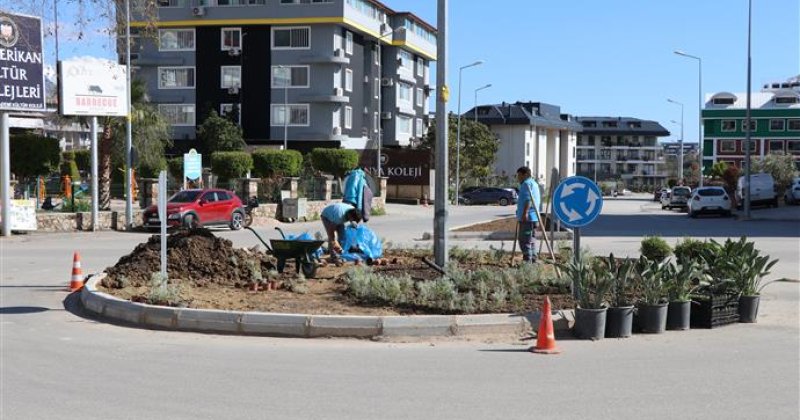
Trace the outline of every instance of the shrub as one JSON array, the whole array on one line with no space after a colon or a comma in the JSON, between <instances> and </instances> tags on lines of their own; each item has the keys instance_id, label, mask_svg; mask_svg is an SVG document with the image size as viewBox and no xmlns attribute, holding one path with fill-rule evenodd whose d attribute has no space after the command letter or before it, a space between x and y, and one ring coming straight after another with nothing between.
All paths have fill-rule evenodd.
<instances>
[{"instance_id":1,"label":"shrub","mask_svg":"<svg viewBox=\"0 0 800 420\"><path fill-rule=\"evenodd\" d=\"M212 153L211 157L212 171L223 180L229 180L241 177L253 168L253 160L251 155L245 152L233 152L218 152Z\"/></svg>"},{"instance_id":2,"label":"shrub","mask_svg":"<svg viewBox=\"0 0 800 420\"><path fill-rule=\"evenodd\" d=\"M91 171L91 150L75 150L74 153L74 159L80 171L89 172Z\"/></svg>"},{"instance_id":3,"label":"shrub","mask_svg":"<svg viewBox=\"0 0 800 420\"><path fill-rule=\"evenodd\" d=\"M61 158L58 139L43 137L32 134L22 134L18 135L11 135L10 140L10 171L16 175L20 179L38 175L46 175L55 170L58 169Z\"/></svg>"},{"instance_id":4,"label":"shrub","mask_svg":"<svg viewBox=\"0 0 800 420\"><path fill-rule=\"evenodd\" d=\"M137 176L140 178L157 178L162 170L167 169L167 162L165 158L162 158L152 163L140 162L137 168Z\"/></svg>"},{"instance_id":5,"label":"shrub","mask_svg":"<svg viewBox=\"0 0 800 420\"><path fill-rule=\"evenodd\" d=\"M640 253L651 261L661 262L662 261L672 254L672 250L668 243L665 240L658 236L647 236L641 242Z\"/></svg>"},{"instance_id":6,"label":"shrub","mask_svg":"<svg viewBox=\"0 0 800 420\"><path fill-rule=\"evenodd\" d=\"M168 159L167 162L168 171L173 178L179 180L182 184L183 174L183 157L173 157L175 158Z\"/></svg>"},{"instance_id":7,"label":"shrub","mask_svg":"<svg viewBox=\"0 0 800 420\"><path fill-rule=\"evenodd\" d=\"M253 175L262 178L270 178L278 176L282 176L295 177L299 175L302 168L303 160L302 154L299 151L291 150L259 149L252 154L253 166Z\"/></svg>"},{"instance_id":8,"label":"shrub","mask_svg":"<svg viewBox=\"0 0 800 420\"><path fill-rule=\"evenodd\" d=\"M210 153L222 151L239 151L244 149L245 143L242 137L242 129L238 126L227 119L218 115L215 111L211 111L208 117L198 129L197 135L201 148L204 153Z\"/></svg>"},{"instance_id":9,"label":"shrub","mask_svg":"<svg viewBox=\"0 0 800 420\"><path fill-rule=\"evenodd\" d=\"M341 149L334 149L316 148L311 152L312 163L313 167L317 170L342 178L346 172L355 168L358 164L359 158L358 154L355 150Z\"/></svg>"},{"instance_id":10,"label":"shrub","mask_svg":"<svg viewBox=\"0 0 800 420\"><path fill-rule=\"evenodd\" d=\"M75 154L71 151L67 151L62 154L61 175L69 175L72 181L80 181L80 173L77 165L75 161Z\"/></svg>"},{"instance_id":11,"label":"shrub","mask_svg":"<svg viewBox=\"0 0 800 420\"><path fill-rule=\"evenodd\" d=\"M703 250L707 247L705 242L700 241L689 238L685 238L674 247L674 254L678 263L681 264L686 264L691 262L702 261Z\"/></svg>"}]
</instances>

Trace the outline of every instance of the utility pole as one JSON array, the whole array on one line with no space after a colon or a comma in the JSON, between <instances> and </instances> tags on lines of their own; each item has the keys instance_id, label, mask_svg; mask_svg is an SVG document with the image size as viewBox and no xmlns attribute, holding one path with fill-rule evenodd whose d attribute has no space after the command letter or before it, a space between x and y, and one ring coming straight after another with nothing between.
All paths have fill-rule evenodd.
<instances>
[{"instance_id":1,"label":"utility pole","mask_svg":"<svg viewBox=\"0 0 800 420\"><path fill-rule=\"evenodd\" d=\"M750 189L751 163L751 136L752 130L751 107L751 38L752 16L752 0L748 1L748 24L747 47L747 82L746 105L746 120L747 126L745 144L745 176L744 209L744 215L745 219L751 218L751 193Z\"/></svg>"},{"instance_id":2,"label":"utility pole","mask_svg":"<svg viewBox=\"0 0 800 420\"><path fill-rule=\"evenodd\" d=\"M125 155L126 159L125 174L125 190L126 204L125 221L126 230L131 230L133 221L132 212L132 168L133 164L132 159L132 119L131 96L131 57L130 48L131 44L130 39L130 0L126 0L125 4L126 8L126 75L127 97L128 112L126 126L126 136Z\"/></svg>"},{"instance_id":3,"label":"utility pole","mask_svg":"<svg viewBox=\"0 0 800 420\"><path fill-rule=\"evenodd\" d=\"M448 129L449 123L446 108L446 104L449 97L449 90L447 86L447 40L448 0L438 0L437 17L438 36L437 41L437 87L438 91L436 109L437 136L436 141L436 167L434 219L434 256L436 264L443 268L448 261L447 231L449 178L448 157Z\"/></svg>"}]
</instances>

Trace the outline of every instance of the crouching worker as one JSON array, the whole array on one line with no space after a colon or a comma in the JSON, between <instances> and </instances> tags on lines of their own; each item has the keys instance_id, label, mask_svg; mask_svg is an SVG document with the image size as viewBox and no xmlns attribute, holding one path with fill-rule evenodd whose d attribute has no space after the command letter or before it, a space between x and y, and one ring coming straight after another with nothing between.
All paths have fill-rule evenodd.
<instances>
[{"instance_id":1,"label":"crouching worker","mask_svg":"<svg viewBox=\"0 0 800 420\"><path fill-rule=\"evenodd\" d=\"M518 235L517 239L525 262L536 263L537 253L535 246L535 238L534 233L537 227L538 219L536 210L540 204L540 193L538 185L534 182L531 176L531 170L527 167L520 167L516 173L518 181L520 182L516 213L518 224Z\"/></svg>"},{"instance_id":2,"label":"crouching worker","mask_svg":"<svg viewBox=\"0 0 800 420\"><path fill-rule=\"evenodd\" d=\"M334 203L322 209L321 218L328 238L329 250L333 256L343 251L340 243L344 238L345 225L349 223L359 223L362 219L361 213L356 208L349 204L345 203Z\"/></svg>"}]
</instances>

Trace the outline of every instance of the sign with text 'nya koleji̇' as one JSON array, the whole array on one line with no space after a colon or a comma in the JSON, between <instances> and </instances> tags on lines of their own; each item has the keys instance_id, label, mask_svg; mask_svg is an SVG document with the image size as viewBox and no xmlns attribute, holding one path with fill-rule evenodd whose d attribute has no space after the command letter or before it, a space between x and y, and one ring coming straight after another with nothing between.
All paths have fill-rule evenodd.
<instances>
[{"instance_id":1,"label":"sign with text 'nya koleji\u0307'","mask_svg":"<svg viewBox=\"0 0 800 420\"><path fill-rule=\"evenodd\" d=\"M0 110L23 111L40 111L45 110L45 91L42 48L43 42L41 18L12 14L0 10Z\"/></svg>"},{"instance_id":2,"label":"sign with text 'nya koleji\u0307'","mask_svg":"<svg viewBox=\"0 0 800 420\"><path fill-rule=\"evenodd\" d=\"M128 112L126 67L106 60L91 59L59 61L59 79L60 97L59 102L61 115L114 116L126 116Z\"/></svg>"}]
</instances>

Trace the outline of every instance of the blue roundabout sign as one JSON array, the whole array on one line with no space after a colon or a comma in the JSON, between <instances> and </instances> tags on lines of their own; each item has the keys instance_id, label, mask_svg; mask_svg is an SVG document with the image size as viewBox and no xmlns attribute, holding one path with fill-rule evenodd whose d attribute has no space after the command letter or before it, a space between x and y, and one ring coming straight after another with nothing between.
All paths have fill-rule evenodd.
<instances>
[{"instance_id":1,"label":"blue roundabout sign","mask_svg":"<svg viewBox=\"0 0 800 420\"><path fill-rule=\"evenodd\" d=\"M557 218L566 226L572 228L578 228L586 226L593 222L597 218L601 212L603 204L602 193L598 186L591 180L587 178L579 176L573 176L565 179L559 184L554 192L553 203L553 210Z\"/></svg>"}]
</instances>

